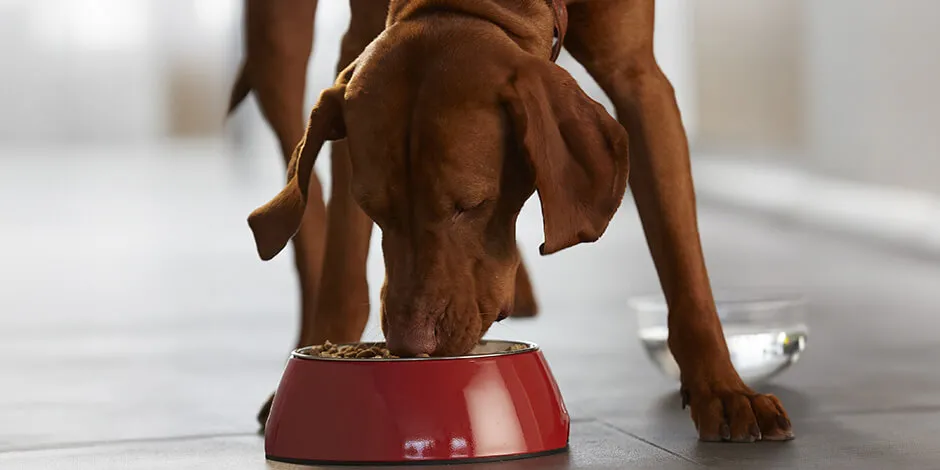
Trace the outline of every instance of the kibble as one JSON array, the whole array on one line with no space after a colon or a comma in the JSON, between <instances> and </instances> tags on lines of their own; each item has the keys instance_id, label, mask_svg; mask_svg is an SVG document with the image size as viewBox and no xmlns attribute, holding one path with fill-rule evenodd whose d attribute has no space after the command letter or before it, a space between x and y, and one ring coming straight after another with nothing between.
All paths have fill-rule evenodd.
<instances>
[{"instance_id":1,"label":"kibble","mask_svg":"<svg viewBox=\"0 0 940 470\"><path fill-rule=\"evenodd\" d=\"M334 344L326 340L323 344L310 347L305 353L312 356L327 358L354 359L398 359L399 356L394 355L385 347L384 343L361 343L338 345ZM519 343L514 343L505 350L507 352L518 351L528 349L527 345ZM428 358L430 357L427 353L422 353L414 356L418 358Z\"/></svg>"},{"instance_id":2,"label":"kibble","mask_svg":"<svg viewBox=\"0 0 940 470\"><path fill-rule=\"evenodd\" d=\"M381 359L398 358L398 356L393 355L385 348L378 345L366 344L362 344L336 345L326 340L322 345L313 346L308 350L307 354L315 356L328 358Z\"/></svg>"}]
</instances>

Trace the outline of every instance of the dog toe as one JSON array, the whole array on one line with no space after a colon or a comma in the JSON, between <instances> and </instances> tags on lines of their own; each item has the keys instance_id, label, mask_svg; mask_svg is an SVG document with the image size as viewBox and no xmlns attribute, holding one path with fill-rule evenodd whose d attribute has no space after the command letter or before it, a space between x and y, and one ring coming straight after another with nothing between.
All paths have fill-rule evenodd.
<instances>
[{"instance_id":1,"label":"dog toe","mask_svg":"<svg viewBox=\"0 0 940 470\"><path fill-rule=\"evenodd\" d=\"M762 440L775 441L786 441L794 438L794 434L792 429L792 425L786 412L779 400L774 395L756 395L751 398L751 404L758 421L762 435Z\"/></svg>"},{"instance_id":2,"label":"dog toe","mask_svg":"<svg viewBox=\"0 0 940 470\"><path fill-rule=\"evenodd\" d=\"M753 410L750 401L746 396L738 394L734 394L727 398L728 418L730 422L731 434L731 442L754 442L761 439L762 434Z\"/></svg>"},{"instance_id":3,"label":"dog toe","mask_svg":"<svg viewBox=\"0 0 940 470\"><path fill-rule=\"evenodd\" d=\"M710 442L718 442L725 441L747 443L764 440L773 441L784 441L793 439L792 426L786 412L777 398L772 395L757 394L743 386L737 389L715 391L705 387L694 392L683 391L689 397L688 402L691 407L691 414L701 441Z\"/></svg>"},{"instance_id":4,"label":"dog toe","mask_svg":"<svg viewBox=\"0 0 940 470\"><path fill-rule=\"evenodd\" d=\"M730 439L731 435L730 428L724 418L725 413L723 404L719 398L714 396L701 395L695 394L689 404L692 409L692 417L698 431L700 440L707 442L719 442ZM696 399L699 395L702 398Z\"/></svg>"}]
</instances>

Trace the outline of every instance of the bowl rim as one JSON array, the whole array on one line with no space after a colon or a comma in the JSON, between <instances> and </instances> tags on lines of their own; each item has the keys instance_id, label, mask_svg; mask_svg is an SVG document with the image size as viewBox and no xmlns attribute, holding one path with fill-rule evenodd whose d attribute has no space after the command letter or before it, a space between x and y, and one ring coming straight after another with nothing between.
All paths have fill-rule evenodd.
<instances>
[{"instance_id":1,"label":"bowl rim","mask_svg":"<svg viewBox=\"0 0 940 470\"><path fill-rule=\"evenodd\" d=\"M353 362L380 363L408 362L425 361L437 362L441 361L474 360L538 352L540 348L536 343L524 341L493 339L480 340L480 344L504 344L508 346L519 344L526 345L524 349L457 356L435 357L407 357L374 359L376 358L339 358L315 356L304 352L315 346L307 346L293 350L290 358L313 361ZM332 343L337 346L350 345L373 345L384 344L384 342L370 341L362 341L358 342Z\"/></svg>"},{"instance_id":2,"label":"bowl rim","mask_svg":"<svg viewBox=\"0 0 940 470\"><path fill-rule=\"evenodd\" d=\"M763 311L779 309L787 306L806 307L809 299L805 294L788 290L776 289L746 288L719 288L713 290L713 296L716 308L720 310L724 308L739 308L743 307L751 311ZM669 311L663 293L647 293L647 294L631 296L627 301L628 306L636 313L660 313Z\"/></svg>"}]
</instances>

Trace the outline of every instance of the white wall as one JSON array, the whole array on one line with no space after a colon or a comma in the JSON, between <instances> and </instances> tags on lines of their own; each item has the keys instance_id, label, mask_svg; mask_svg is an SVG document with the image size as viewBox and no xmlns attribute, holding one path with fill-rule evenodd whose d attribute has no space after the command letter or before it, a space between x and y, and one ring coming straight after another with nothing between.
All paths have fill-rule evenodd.
<instances>
[{"instance_id":1,"label":"white wall","mask_svg":"<svg viewBox=\"0 0 940 470\"><path fill-rule=\"evenodd\" d=\"M239 1L229 0L0 0L0 122L0 144L120 142L143 142L181 135L207 135L222 129L221 118L186 120L187 115L218 113L223 111L237 44ZM186 96L185 103L175 98Z\"/></svg>"},{"instance_id":2,"label":"white wall","mask_svg":"<svg viewBox=\"0 0 940 470\"><path fill-rule=\"evenodd\" d=\"M940 137L936 131L940 116L940 2L933 0L760 0L711 0L697 4L696 37L700 147L694 152L697 191L703 200L719 201L798 221L894 243L907 249L940 252Z\"/></svg>"},{"instance_id":3,"label":"white wall","mask_svg":"<svg viewBox=\"0 0 940 470\"><path fill-rule=\"evenodd\" d=\"M932 0L818 0L803 2L807 22L805 47L807 96L805 102L806 130L809 143L809 166L815 171L867 183L890 185L940 193L940 43L940 2Z\"/></svg>"},{"instance_id":4,"label":"white wall","mask_svg":"<svg viewBox=\"0 0 940 470\"><path fill-rule=\"evenodd\" d=\"M940 196L940 157L940 136L937 132L940 108L940 2L933 0L712 0L695 4L695 84L698 96L700 150L744 160L780 163L816 175L859 183L929 192Z\"/></svg>"}]
</instances>

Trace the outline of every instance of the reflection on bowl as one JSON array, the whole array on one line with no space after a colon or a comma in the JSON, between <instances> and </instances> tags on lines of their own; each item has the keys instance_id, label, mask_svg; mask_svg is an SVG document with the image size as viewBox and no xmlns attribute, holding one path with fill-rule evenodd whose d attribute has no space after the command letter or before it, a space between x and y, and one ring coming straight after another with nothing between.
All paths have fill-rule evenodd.
<instances>
[{"instance_id":1,"label":"reflection on bowl","mask_svg":"<svg viewBox=\"0 0 940 470\"><path fill-rule=\"evenodd\" d=\"M733 364L741 377L748 385L755 386L767 381L797 362L806 346L808 331L804 316L805 301L798 296L786 295L763 295L746 292L715 292L716 306ZM651 296L631 299L630 305L636 314L639 325L638 336L652 362L668 377L679 381L679 369L668 348L667 309L664 298Z\"/></svg>"}]
</instances>

